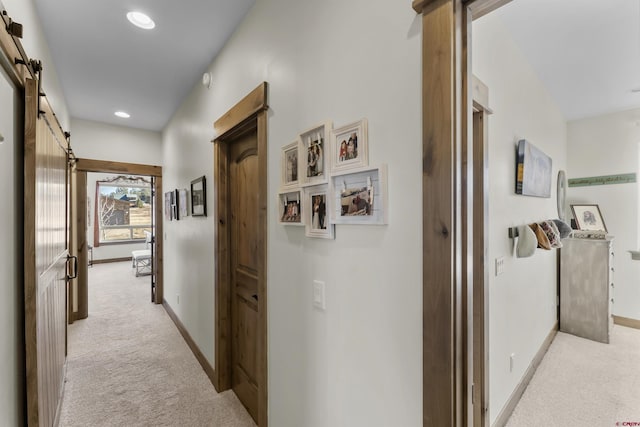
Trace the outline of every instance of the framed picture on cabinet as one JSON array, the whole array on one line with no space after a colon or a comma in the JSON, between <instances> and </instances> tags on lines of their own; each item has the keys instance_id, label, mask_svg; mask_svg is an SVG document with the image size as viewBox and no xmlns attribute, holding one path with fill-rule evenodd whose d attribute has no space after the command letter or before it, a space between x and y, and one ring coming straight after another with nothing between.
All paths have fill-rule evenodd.
<instances>
[{"instance_id":1,"label":"framed picture on cabinet","mask_svg":"<svg viewBox=\"0 0 640 427\"><path fill-rule=\"evenodd\" d=\"M366 118L355 122L332 131L331 146L331 167L332 173L339 173L346 170L355 169L368 166L368 126Z\"/></svg>"},{"instance_id":2,"label":"framed picture on cabinet","mask_svg":"<svg viewBox=\"0 0 640 427\"><path fill-rule=\"evenodd\" d=\"M283 190L297 187L299 185L300 175L299 159L300 145L299 141L296 141L286 146L282 147L282 178L281 187Z\"/></svg>"},{"instance_id":3,"label":"framed picture on cabinet","mask_svg":"<svg viewBox=\"0 0 640 427\"><path fill-rule=\"evenodd\" d=\"M305 231L306 236L310 237L330 239L334 239L334 225L330 223L330 219L329 214L331 210L331 198L329 193L328 184L305 187L305 194L303 210L305 213Z\"/></svg>"},{"instance_id":4,"label":"framed picture on cabinet","mask_svg":"<svg viewBox=\"0 0 640 427\"><path fill-rule=\"evenodd\" d=\"M309 185L313 185L327 182L327 175L329 170L328 165L330 158L327 154L328 145L327 138L331 131L332 123L328 121L303 132L300 136L301 145L300 156L303 165L302 169L304 179L303 184Z\"/></svg>"},{"instance_id":5,"label":"framed picture on cabinet","mask_svg":"<svg viewBox=\"0 0 640 427\"><path fill-rule=\"evenodd\" d=\"M599 208L598 204L593 204L589 205L571 205L571 209L577 226L579 230L594 231L601 231L608 232Z\"/></svg>"},{"instance_id":6,"label":"framed picture on cabinet","mask_svg":"<svg viewBox=\"0 0 640 427\"><path fill-rule=\"evenodd\" d=\"M332 189L333 187L331 218L334 224L358 224L383 225L388 223L387 166L381 165L353 170L348 173L332 176Z\"/></svg>"},{"instance_id":7,"label":"framed picture on cabinet","mask_svg":"<svg viewBox=\"0 0 640 427\"><path fill-rule=\"evenodd\" d=\"M300 190L283 193L280 193L278 197L278 205L279 209L278 214L278 220L281 225L296 225L300 226L304 225L304 214L303 216L304 205L302 195Z\"/></svg>"}]
</instances>

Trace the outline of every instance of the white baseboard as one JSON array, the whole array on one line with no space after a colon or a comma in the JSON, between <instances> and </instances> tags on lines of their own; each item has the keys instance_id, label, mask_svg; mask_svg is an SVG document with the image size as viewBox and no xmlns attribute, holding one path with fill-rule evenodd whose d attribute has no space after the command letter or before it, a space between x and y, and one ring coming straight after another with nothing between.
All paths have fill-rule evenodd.
<instances>
[{"instance_id":1,"label":"white baseboard","mask_svg":"<svg viewBox=\"0 0 640 427\"><path fill-rule=\"evenodd\" d=\"M543 342L540 348L534 357L519 383L512 393L510 397L493 424L492 427L501 427L505 426L507 422L521 398L540 364L554 339L558 331L558 324L557 322Z\"/></svg>"}]
</instances>

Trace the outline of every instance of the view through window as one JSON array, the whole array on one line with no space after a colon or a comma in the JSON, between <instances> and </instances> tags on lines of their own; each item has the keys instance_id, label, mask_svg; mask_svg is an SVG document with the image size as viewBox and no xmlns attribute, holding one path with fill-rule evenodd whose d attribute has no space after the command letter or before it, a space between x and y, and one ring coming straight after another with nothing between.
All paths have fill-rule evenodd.
<instances>
[{"instance_id":1,"label":"view through window","mask_svg":"<svg viewBox=\"0 0 640 427\"><path fill-rule=\"evenodd\" d=\"M96 221L100 243L107 243L137 241L144 241L146 237L145 232L151 233L152 216L151 201L151 182L149 178L139 177L126 177L120 176L113 179L97 182L96 193Z\"/></svg>"}]
</instances>

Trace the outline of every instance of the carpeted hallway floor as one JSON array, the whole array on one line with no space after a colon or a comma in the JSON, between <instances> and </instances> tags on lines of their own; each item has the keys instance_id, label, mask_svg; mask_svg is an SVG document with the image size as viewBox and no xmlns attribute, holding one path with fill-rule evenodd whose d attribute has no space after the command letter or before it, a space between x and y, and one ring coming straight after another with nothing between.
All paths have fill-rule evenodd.
<instances>
[{"instance_id":1,"label":"carpeted hallway floor","mask_svg":"<svg viewBox=\"0 0 640 427\"><path fill-rule=\"evenodd\" d=\"M68 328L69 344L67 376L61 414L60 426L96 427L101 426L186 426L255 427L254 422L232 392L218 394L162 306L150 303L150 276L135 278L129 262L95 265L89 269L89 318L76 322Z\"/></svg>"},{"instance_id":2,"label":"carpeted hallway floor","mask_svg":"<svg viewBox=\"0 0 640 427\"><path fill-rule=\"evenodd\" d=\"M508 427L583 427L610 427L628 425L640 425L640 330L614 325L610 344L604 344L559 332L507 424Z\"/></svg>"}]
</instances>

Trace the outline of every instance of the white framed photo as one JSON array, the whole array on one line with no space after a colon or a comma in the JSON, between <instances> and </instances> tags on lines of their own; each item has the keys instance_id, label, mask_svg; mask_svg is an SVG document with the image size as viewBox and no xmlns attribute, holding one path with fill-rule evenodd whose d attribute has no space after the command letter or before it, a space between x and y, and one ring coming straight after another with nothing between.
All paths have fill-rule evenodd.
<instances>
[{"instance_id":1,"label":"white framed photo","mask_svg":"<svg viewBox=\"0 0 640 427\"><path fill-rule=\"evenodd\" d=\"M327 154L329 146L327 139L330 135L332 124L329 120L300 134L301 149L300 150L300 162L302 166L301 174L304 178L303 185L314 185L328 182L329 165L331 156Z\"/></svg>"},{"instance_id":2,"label":"white framed photo","mask_svg":"<svg viewBox=\"0 0 640 427\"><path fill-rule=\"evenodd\" d=\"M282 225L289 225L300 226L304 225L304 210L305 206L301 190L294 190L296 191L283 192L278 195L278 222Z\"/></svg>"},{"instance_id":3,"label":"white framed photo","mask_svg":"<svg viewBox=\"0 0 640 427\"><path fill-rule=\"evenodd\" d=\"M331 219L334 224L359 224L382 225L388 224L388 202L387 165L380 165L353 170L343 174L332 176L332 189L333 187Z\"/></svg>"},{"instance_id":4,"label":"white framed photo","mask_svg":"<svg viewBox=\"0 0 640 427\"><path fill-rule=\"evenodd\" d=\"M303 210L305 216L306 236L310 237L330 239L334 239L334 226L330 221L329 213L331 212L331 198L328 184L305 187L304 191L305 195Z\"/></svg>"},{"instance_id":5,"label":"white framed photo","mask_svg":"<svg viewBox=\"0 0 640 427\"><path fill-rule=\"evenodd\" d=\"M296 188L300 183L300 143L297 139L296 141L283 147L282 148L282 177L281 186L282 190Z\"/></svg>"},{"instance_id":6,"label":"white framed photo","mask_svg":"<svg viewBox=\"0 0 640 427\"><path fill-rule=\"evenodd\" d=\"M368 166L368 123L366 119L355 122L332 131L331 146L331 169L332 173L339 173L346 170L361 168Z\"/></svg>"}]
</instances>

